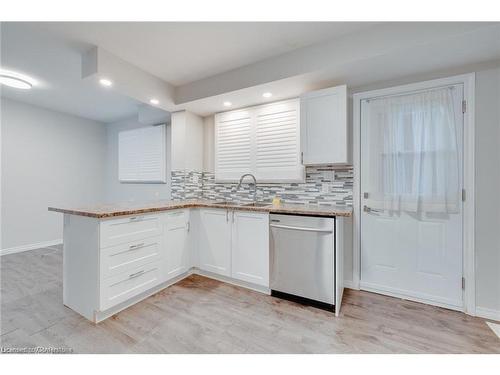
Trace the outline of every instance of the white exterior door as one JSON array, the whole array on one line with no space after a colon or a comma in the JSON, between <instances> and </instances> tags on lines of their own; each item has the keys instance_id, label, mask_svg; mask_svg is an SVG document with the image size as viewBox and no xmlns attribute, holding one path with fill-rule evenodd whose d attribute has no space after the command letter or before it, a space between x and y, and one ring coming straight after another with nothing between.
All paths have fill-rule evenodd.
<instances>
[{"instance_id":1,"label":"white exterior door","mask_svg":"<svg viewBox=\"0 0 500 375\"><path fill-rule=\"evenodd\" d=\"M214 209L200 209L199 242L199 267L203 270L230 277L231 275L231 229L230 212L226 210Z\"/></svg>"},{"instance_id":2,"label":"white exterior door","mask_svg":"<svg viewBox=\"0 0 500 375\"><path fill-rule=\"evenodd\" d=\"M269 286L269 215L266 213L259 213L244 211L232 211L232 277L237 279L267 287Z\"/></svg>"},{"instance_id":3,"label":"white exterior door","mask_svg":"<svg viewBox=\"0 0 500 375\"><path fill-rule=\"evenodd\" d=\"M431 106L421 103L428 99L409 96L417 93L399 93L397 101L391 101L391 97L385 98L385 109L375 113L376 98L361 101L361 174L360 178L361 198L361 289L373 291L415 300L459 310L463 309L462 277L463 273L462 216L462 203L461 199L463 167L462 159L463 147L463 115L462 111L463 85L456 85L441 89L445 99ZM450 184L453 179L453 192L460 193L460 198L448 195L452 189L441 184ZM434 132L444 126L453 128L453 133ZM393 128L387 132L387 123L392 121ZM377 137L382 140L378 146L374 146ZM456 164L457 173L450 173ZM448 140L446 134L456 134ZM444 112L448 120L441 120ZM448 164L442 164L445 157ZM432 107L431 113L425 112ZM426 121L422 128L418 127ZM427 172L421 173L425 167ZM444 191L440 196L437 192Z\"/></svg>"}]
</instances>

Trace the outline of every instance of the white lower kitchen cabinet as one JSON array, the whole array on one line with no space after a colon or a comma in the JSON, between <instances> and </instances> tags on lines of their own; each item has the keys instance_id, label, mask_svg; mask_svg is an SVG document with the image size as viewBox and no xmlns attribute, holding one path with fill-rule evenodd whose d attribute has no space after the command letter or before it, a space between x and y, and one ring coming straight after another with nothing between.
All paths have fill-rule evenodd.
<instances>
[{"instance_id":1,"label":"white lower kitchen cabinet","mask_svg":"<svg viewBox=\"0 0 500 375\"><path fill-rule=\"evenodd\" d=\"M269 213L244 210L213 208L180 208L162 213L148 213L110 218L94 218L70 214L64 215L63 298L64 304L93 322L99 322L193 273L197 273L270 294L270 248ZM342 232L343 219L337 218L335 275L336 299L335 305L339 307L342 296L343 266L342 251L343 247Z\"/></svg>"},{"instance_id":2,"label":"white lower kitchen cabinet","mask_svg":"<svg viewBox=\"0 0 500 375\"><path fill-rule=\"evenodd\" d=\"M101 220L82 216L64 214L63 289L63 303L95 323L100 321L161 289L166 279L164 266L166 253L164 242L164 229L162 223L165 215L159 214L146 214Z\"/></svg>"},{"instance_id":3,"label":"white lower kitchen cabinet","mask_svg":"<svg viewBox=\"0 0 500 375\"><path fill-rule=\"evenodd\" d=\"M164 245L165 259L165 276L167 280L171 279L188 271L191 267L191 254L190 243L188 239L188 235L190 228L190 214L189 210L179 210L166 213L165 216Z\"/></svg>"},{"instance_id":4,"label":"white lower kitchen cabinet","mask_svg":"<svg viewBox=\"0 0 500 375\"><path fill-rule=\"evenodd\" d=\"M231 230L230 211L221 209L201 209L200 213L198 229L198 267L202 270L229 277L231 276Z\"/></svg>"},{"instance_id":5,"label":"white lower kitchen cabinet","mask_svg":"<svg viewBox=\"0 0 500 375\"><path fill-rule=\"evenodd\" d=\"M232 265L231 272L232 278L259 285L269 288L269 214L263 213L244 211L233 211L231 216L232 226Z\"/></svg>"}]
</instances>

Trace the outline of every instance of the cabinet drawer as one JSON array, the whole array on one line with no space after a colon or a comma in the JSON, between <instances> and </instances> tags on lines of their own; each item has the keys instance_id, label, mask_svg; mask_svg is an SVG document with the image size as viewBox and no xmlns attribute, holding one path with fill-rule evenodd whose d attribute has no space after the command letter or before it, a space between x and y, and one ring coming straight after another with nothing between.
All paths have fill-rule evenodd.
<instances>
[{"instance_id":1,"label":"cabinet drawer","mask_svg":"<svg viewBox=\"0 0 500 375\"><path fill-rule=\"evenodd\" d=\"M101 222L100 229L100 244L101 248L131 242L160 235L162 232L161 219L160 215L144 215L121 219L105 221Z\"/></svg>"},{"instance_id":2,"label":"cabinet drawer","mask_svg":"<svg viewBox=\"0 0 500 375\"><path fill-rule=\"evenodd\" d=\"M188 212L184 210L181 210L177 211L173 211L166 214L166 220L167 230L173 230L182 228L186 228L188 220L189 220Z\"/></svg>"},{"instance_id":3,"label":"cabinet drawer","mask_svg":"<svg viewBox=\"0 0 500 375\"><path fill-rule=\"evenodd\" d=\"M160 268L159 263L154 262L147 265L135 268L128 271L101 281L101 286L100 307L101 311L108 309L137 295L157 285L161 282L160 273Z\"/></svg>"},{"instance_id":4,"label":"cabinet drawer","mask_svg":"<svg viewBox=\"0 0 500 375\"><path fill-rule=\"evenodd\" d=\"M161 236L141 240L131 243L123 244L111 247L101 250L100 259L101 278L105 278L116 275L147 264L156 261L160 260L162 254L161 251Z\"/></svg>"}]
</instances>

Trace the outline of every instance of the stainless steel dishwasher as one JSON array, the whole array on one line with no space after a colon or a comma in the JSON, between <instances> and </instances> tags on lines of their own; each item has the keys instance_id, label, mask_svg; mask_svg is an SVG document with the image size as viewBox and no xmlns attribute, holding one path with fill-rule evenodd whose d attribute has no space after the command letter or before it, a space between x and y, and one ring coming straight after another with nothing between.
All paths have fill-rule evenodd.
<instances>
[{"instance_id":1,"label":"stainless steel dishwasher","mask_svg":"<svg viewBox=\"0 0 500 375\"><path fill-rule=\"evenodd\" d=\"M290 215L271 214L270 219L270 281L271 295L282 298L319 307L330 311L334 311L335 291L335 220L330 218Z\"/></svg>"}]
</instances>

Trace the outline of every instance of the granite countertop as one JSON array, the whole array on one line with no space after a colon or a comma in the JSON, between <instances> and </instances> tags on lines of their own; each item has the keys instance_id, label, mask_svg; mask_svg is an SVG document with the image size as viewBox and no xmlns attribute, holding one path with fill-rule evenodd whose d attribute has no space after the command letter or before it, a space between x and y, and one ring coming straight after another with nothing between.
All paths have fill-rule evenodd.
<instances>
[{"instance_id":1,"label":"granite countertop","mask_svg":"<svg viewBox=\"0 0 500 375\"><path fill-rule=\"evenodd\" d=\"M188 200L182 201L160 200L155 202L139 203L107 204L78 208L63 208L49 207L48 210L51 211L94 218L106 218L166 211L184 208L222 208L262 212L293 214L297 214L328 217L341 216L348 217L352 216L352 207L338 207L330 205L297 204L285 203L275 206L271 204L263 206L246 206L245 203L231 202L227 203L225 202L206 200Z\"/></svg>"}]
</instances>

